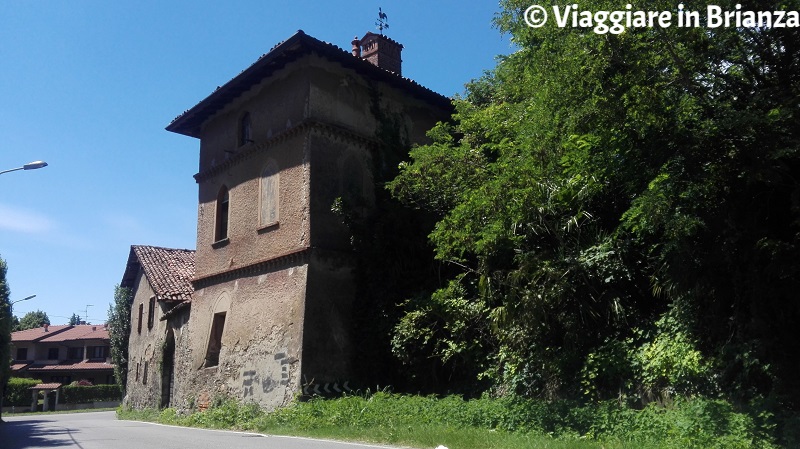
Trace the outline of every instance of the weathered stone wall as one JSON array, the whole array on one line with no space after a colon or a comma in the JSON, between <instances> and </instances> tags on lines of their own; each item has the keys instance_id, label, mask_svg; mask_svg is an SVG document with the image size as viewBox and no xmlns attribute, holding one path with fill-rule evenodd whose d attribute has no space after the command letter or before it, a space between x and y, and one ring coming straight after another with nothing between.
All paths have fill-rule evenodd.
<instances>
[{"instance_id":1,"label":"weathered stone wall","mask_svg":"<svg viewBox=\"0 0 800 449\"><path fill-rule=\"evenodd\" d=\"M135 283L135 294L131 308L131 333L129 339L129 356L126 393L124 403L135 408L158 407L160 398L160 376L158 376L158 363L161 358L160 350L166 330L166 324L158 320L160 316L160 307L156 307L156 315L152 329L148 329L148 314L150 298L154 296L154 292L147 280L142 269L139 269ZM140 319L139 315L140 304L143 311ZM141 318L141 332L139 332L139 322ZM147 373L145 374L145 364Z\"/></svg>"},{"instance_id":2,"label":"weathered stone wall","mask_svg":"<svg viewBox=\"0 0 800 449\"><path fill-rule=\"evenodd\" d=\"M305 160L305 134L299 132L279 141L260 142L251 154L221 171L210 174L199 183L199 194L198 227L195 277L199 278L239 268L305 248L309 243L308 202L308 178ZM278 168L278 222L263 227L259 220L259 208L262 191L260 177L265 168L271 164ZM227 242L215 244L215 227L217 195L223 185L229 189L229 225Z\"/></svg>"},{"instance_id":3,"label":"weathered stone wall","mask_svg":"<svg viewBox=\"0 0 800 449\"><path fill-rule=\"evenodd\" d=\"M301 385L300 373L301 337L307 266L300 257L264 268L263 272L239 275L228 281L197 289L193 299L189 333L188 346L176 353L176 358L186 361L177 373L182 378L176 393L176 403L180 407L205 407L217 396L233 397L243 401L253 401L267 408L275 408L288 403ZM226 313L218 366L206 366L206 358L214 313Z\"/></svg>"},{"instance_id":4,"label":"weathered stone wall","mask_svg":"<svg viewBox=\"0 0 800 449\"><path fill-rule=\"evenodd\" d=\"M156 301L155 314L152 328L148 328L148 318L149 302L154 293L141 268L137 275L135 293L131 309L131 334L129 338L129 355L126 394L123 403L134 408L156 408L162 406L162 397L165 393L165 388L169 388L168 379L165 375L164 352L168 337L174 339L175 349L174 365L176 374L173 378L176 385L181 378L177 375L181 363L186 363L177 356L187 354L188 336L186 331L189 313L188 307L171 319L160 320L172 305ZM143 304L141 334L138 330L138 316L139 304ZM145 374L145 363L148 367Z\"/></svg>"}]
</instances>

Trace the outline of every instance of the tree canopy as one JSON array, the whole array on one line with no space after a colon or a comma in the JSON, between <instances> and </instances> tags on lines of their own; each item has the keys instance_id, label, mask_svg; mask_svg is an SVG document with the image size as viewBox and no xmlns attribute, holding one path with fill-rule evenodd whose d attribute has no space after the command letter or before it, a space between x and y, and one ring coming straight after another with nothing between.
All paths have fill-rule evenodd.
<instances>
[{"instance_id":1,"label":"tree canopy","mask_svg":"<svg viewBox=\"0 0 800 449\"><path fill-rule=\"evenodd\" d=\"M1 418L2 399L5 393L5 388L8 382L10 374L10 365L11 357L10 352L11 348L12 314L10 300L10 290L6 281L7 267L6 262L0 257L0 422Z\"/></svg>"},{"instance_id":2,"label":"tree canopy","mask_svg":"<svg viewBox=\"0 0 800 449\"><path fill-rule=\"evenodd\" d=\"M459 359L479 362L478 377L494 379L494 389L544 397L625 397L646 400L673 392L723 394L744 399L770 395L800 407L800 379L796 360L800 350L800 305L796 293L800 287L800 95L800 31L796 28L631 28L620 34L597 34L590 28L560 28L551 22L540 28L527 27L522 15L531 2L504 0L496 24L519 48L481 78L472 82L457 103L452 123L439 125L429 133L433 143L416 148L389 189L402 202L437 214L438 220L429 237L438 258L459 269L448 285L423 300L408 301L392 340L395 353L412 365L433 358L445 365ZM792 2L758 2L748 7L757 10L797 10L800 4ZM579 5L588 11L614 9L608 1L587 1ZM672 10L675 3L648 2L649 10Z\"/></svg>"},{"instance_id":3,"label":"tree canopy","mask_svg":"<svg viewBox=\"0 0 800 449\"><path fill-rule=\"evenodd\" d=\"M112 362L114 365L114 373L116 381L122 391L125 392L127 377L128 355L128 350L129 336L131 328L131 317L130 312L133 299L132 292L129 288L121 287L117 285L114 292L114 300L109 306L107 321L110 341L110 350Z\"/></svg>"},{"instance_id":4,"label":"tree canopy","mask_svg":"<svg viewBox=\"0 0 800 449\"><path fill-rule=\"evenodd\" d=\"M42 311L37 309L36 311L32 311L25 314L19 321L18 327L19 328L15 330L24 330L36 328L44 326L45 324L50 325L51 323L49 318L46 313Z\"/></svg>"}]
</instances>

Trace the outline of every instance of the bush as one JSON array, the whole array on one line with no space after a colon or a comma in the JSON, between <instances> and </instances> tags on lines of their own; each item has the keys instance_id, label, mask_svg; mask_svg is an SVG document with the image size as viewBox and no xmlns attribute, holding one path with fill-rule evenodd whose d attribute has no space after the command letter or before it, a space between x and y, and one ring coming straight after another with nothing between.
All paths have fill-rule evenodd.
<instances>
[{"instance_id":1,"label":"bush","mask_svg":"<svg viewBox=\"0 0 800 449\"><path fill-rule=\"evenodd\" d=\"M90 386L68 385L61 388L61 403L70 404L109 401L121 401L121 393L117 385L102 385Z\"/></svg>"},{"instance_id":2,"label":"bush","mask_svg":"<svg viewBox=\"0 0 800 449\"><path fill-rule=\"evenodd\" d=\"M28 389L42 382L41 380L24 378L19 378L11 377L5 390L4 401L4 406L30 406L32 399L32 392Z\"/></svg>"}]
</instances>

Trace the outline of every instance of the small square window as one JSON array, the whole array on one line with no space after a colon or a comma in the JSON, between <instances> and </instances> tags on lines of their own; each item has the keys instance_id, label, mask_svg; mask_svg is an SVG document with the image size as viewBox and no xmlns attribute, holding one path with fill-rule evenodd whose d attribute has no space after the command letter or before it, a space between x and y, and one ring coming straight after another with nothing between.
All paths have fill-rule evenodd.
<instances>
[{"instance_id":1,"label":"small square window","mask_svg":"<svg viewBox=\"0 0 800 449\"><path fill-rule=\"evenodd\" d=\"M28 349L26 348L17 348L16 360L21 361L27 360L27 353Z\"/></svg>"},{"instance_id":2,"label":"small square window","mask_svg":"<svg viewBox=\"0 0 800 449\"><path fill-rule=\"evenodd\" d=\"M49 348L48 351L48 360L58 360L59 356L59 348Z\"/></svg>"}]
</instances>

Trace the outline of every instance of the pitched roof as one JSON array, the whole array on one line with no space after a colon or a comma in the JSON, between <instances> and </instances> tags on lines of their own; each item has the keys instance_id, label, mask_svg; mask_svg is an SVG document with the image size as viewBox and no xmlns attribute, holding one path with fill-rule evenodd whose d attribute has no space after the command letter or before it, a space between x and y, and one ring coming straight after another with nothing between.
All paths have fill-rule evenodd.
<instances>
[{"instance_id":1,"label":"pitched roof","mask_svg":"<svg viewBox=\"0 0 800 449\"><path fill-rule=\"evenodd\" d=\"M82 340L109 340L109 334L107 329L105 326L91 325L75 325L70 328L58 333L49 336L38 341L44 343L51 343Z\"/></svg>"},{"instance_id":2,"label":"pitched roof","mask_svg":"<svg viewBox=\"0 0 800 449\"><path fill-rule=\"evenodd\" d=\"M18 331L12 333L12 342L36 342L64 331L73 326L67 325L56 325L54 326L41 327Z\"/></svg>"},{"instance_id":3,"label":"pitched roof","mask_svg":"<svg viewBox=\"0 0 800 449\"><path fill-rule=\"evenodd\" d=\"M154 291L158 300L163 301L185 301L191 299L193 288L191 284L195 269L194 250L174 249L151 246L133 245L130 252L126 269L121 285L122 287L133 288L139 268L143 270L148 282Z\"/></svg>"},{"instance_id":4,"label":"pitched roof","mask_svg":"<svg viewBox=\"0 0 800 449\"><path fill-rule=\"evenodd\" d=\"M45 371L49 372L60 371L109 370L113 369L115 365L104 362L80 361L78 362L63 362L56 364L42 364L32 365L26 370L29 372L41 372Z\"/></svg>"},{"instance_id":5,"label":"pitched roof","mask_svg":"<svg viewBox=\"0 0 800 449\"><path fill-rule=\"evenodd\" d=\"M304 54L315 53L327 58L370 78L404 90L411 95L446 109L453 108L450 99L429 89L410 79L381 68L334 45L311 37L300 30L292 36L274 47L241 73L216 90L202 101L173 120L166 128L169 131L193 137L199 137L200 128L204 121L249 89Z\"/></svg>"},{"instance_id":6,"label":"pitched roof","mask_svg":"<svg viewBox=\"0 0 800 449\"><path fill-rule=\"evenodd\" d=\"M54 382L56 383L41 383L29 388L29 390L51 390L60 388L63 385L60 383Z\"/></svg>"},{"instance_id":7,"label":"pitched roof","mask_svg":"<svg viewBox=\"0 0 800 449\"><path fill-rule=\"evenodd\" d=\"M39 342L48 343L83 340L109 340L108 329L101 325L59 325L57 326L51 326L35 328L12 333L12 342Z\"/></svg>"},{"instance_id":8,"label":"pitched roof","mask_svg":"<svg viewBox=\"0 0 800 449\"><path fill-rule=\"evenodd\" d=\"M12 373L15 373L23 370L27 367L33 363L31 362L25 362L21 363L15 363L11 364L10 369Z\"/></svg>"}]
</instances>

